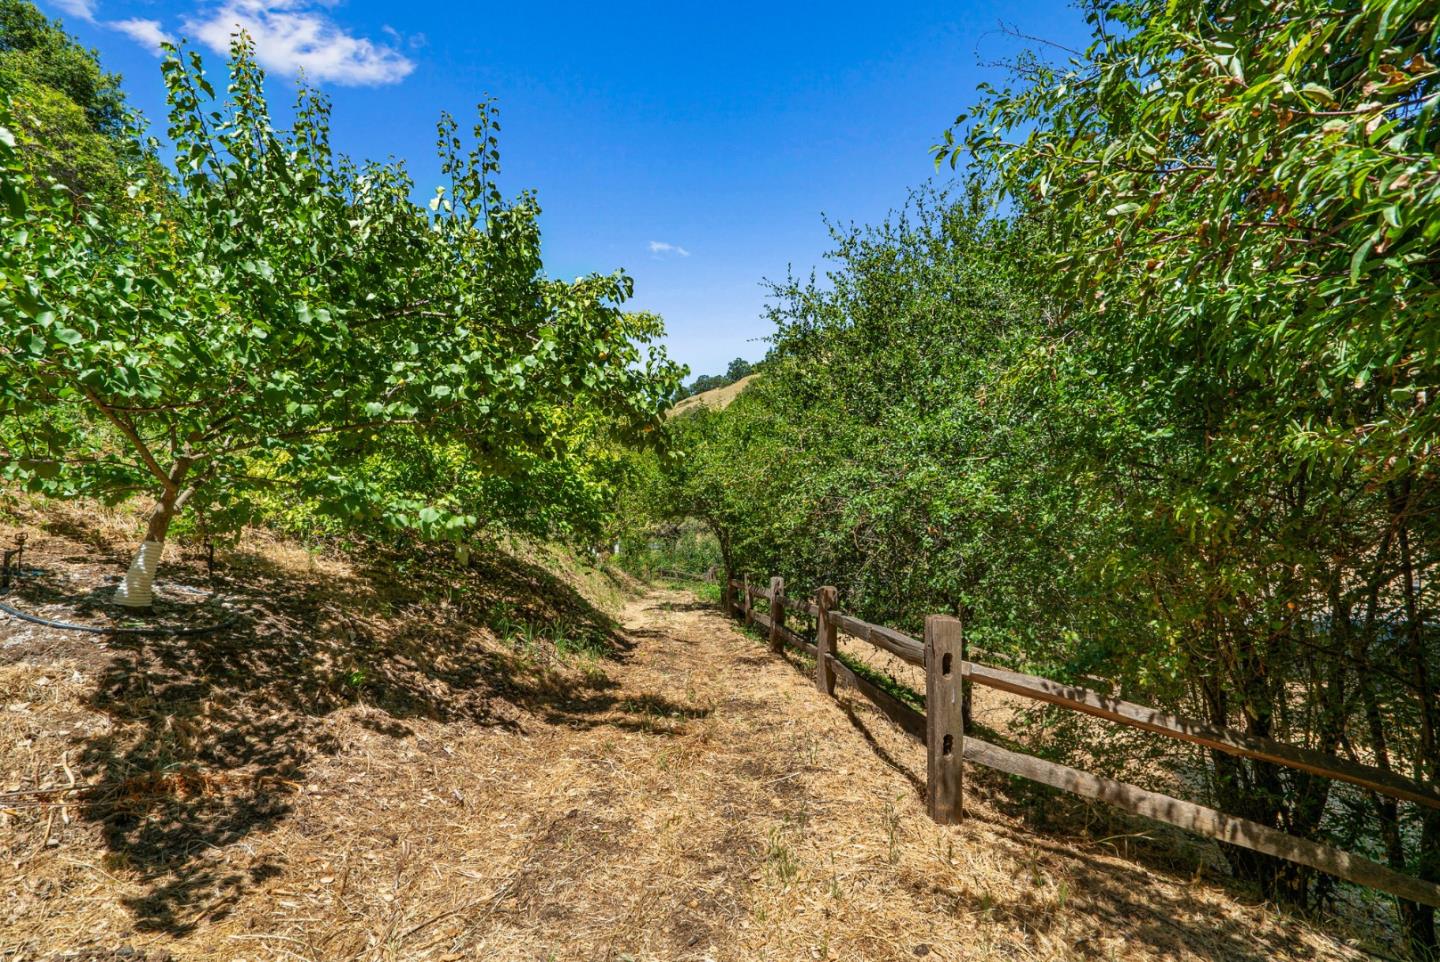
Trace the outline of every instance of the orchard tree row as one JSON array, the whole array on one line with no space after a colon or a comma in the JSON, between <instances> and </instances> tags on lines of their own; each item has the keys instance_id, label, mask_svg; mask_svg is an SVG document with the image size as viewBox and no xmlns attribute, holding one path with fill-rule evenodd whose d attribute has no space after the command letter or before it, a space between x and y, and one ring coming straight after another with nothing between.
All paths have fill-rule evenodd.
<instances>
[{"instance_id":1,"label":"orchard tree row","mask_svg":"<svg viewBox=\"0 0 1440 962\"><path fill-rule=\"evenodd\" d=\"M468 144L447 116L438 125L444 183L427 206L411 200L416 188L401 163L352 162L330 146L328 102L317 91L302 88L287 129L273 122L250 41L235 37L225 91L217 95L196 54L169 48L163 68L169 104L167 155L127 117L112 78L23 0L6 0L0 12L0 317L0 475L49 497L152 498L155 506L120 601L146 605L161 546L175 518L192 515L219 536L262 516L458 539L497 525L544 535L598 536L628 447L652 437L682 372L654 343L663 330L657 317L623 311L632 283L623 273L558 282L543 272L535 197L506 199L497 188L499 123L493 105L483 103Z\"/></svg>"},{"instance_id":2,"label":"orchard tree row","mask_svg":"<svg viewBox=\"0 0 1440 962\"><path fill-rule=\"evenodd\" d=\"M969 640L1059 677L1102 676L1192 716L1396 770L1440 788L1440 188L1440 34L1434 4L1416 0L1140 0L1092 5L1093 44L1083 53L1027 56L944 137L937 154L968 173L954 193L921 192L881 226L837 231L829 277L780 283L772 292L773 345L760 380L723 412L699 411L675 421L670 456L653 460L649 486L635 493L650 515L705 522L728 571L782 576L798 590L831 583L867 619L918 629L926 612L962 613ZM1256 761L1192 754L1167 758L1222 809L1290 832L1359 848L1405 872L1440 882L1440 811L1394 802ZM1234 872L1296 902L1322 903L1333 894L1324 878L1250 852L1227 851ZM1398 916L1418 958L1438 952L1433 911L1401 902ZM1112 761L1154 773L1153 760L1127 751Z\"/></svg>"}]
</instances>

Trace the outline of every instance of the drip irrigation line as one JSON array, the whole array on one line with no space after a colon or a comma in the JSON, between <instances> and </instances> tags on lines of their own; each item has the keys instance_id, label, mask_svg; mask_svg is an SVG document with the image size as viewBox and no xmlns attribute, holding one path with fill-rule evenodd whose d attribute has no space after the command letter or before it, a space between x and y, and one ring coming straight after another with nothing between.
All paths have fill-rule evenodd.
<instances>
[{"instance_id":1,"label":"drip irrigation line","mask_svg":"<svg viewBox=\"0 0 1440 962\"><path fill-rule=\"evenodd\" d=\"M0 601L0 611L26 622L59 630L83 632L93 634L132 636L166 636L187 637L209 634L231 626L237 619L233 613L221 621L206 626L169 628L155 627L109 627L68 623L30 614ZM10 587L0 590L0 599L10 593ZM32 569L25 574L39 574L39 569Z\"/></svg>"}]
</instances>

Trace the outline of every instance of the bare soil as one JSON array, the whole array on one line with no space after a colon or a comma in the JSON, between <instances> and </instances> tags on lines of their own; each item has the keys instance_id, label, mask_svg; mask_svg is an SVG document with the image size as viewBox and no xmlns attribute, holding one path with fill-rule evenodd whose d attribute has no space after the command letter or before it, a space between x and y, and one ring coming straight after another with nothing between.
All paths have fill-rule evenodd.
<instances>
[{"instance_id":1,"label":"bare soil","mask_svg":"<svg viewBox=\"0 0 1440 962\"><path fill-rule=\"evenodd\" d=\"M924 753L852 694L822 698L800 661L779 658L685 590L635 587L618 574L564 565L557 556L494 554L465 569L440 558L322 556L263 539L227 556L216 585L239 620L221 633L193 638L107 639L0 621L0 926L0 960L442 960L1359 959L1326 923L1285 916L1204 872L1182 843L1127 824L1106 840L1106 817L1085 808L1056 819L1045 798L979 772L970 777L966 823L938 828L923 813ZM47 571L44 592L21 598L56 614L67 595L101 592L124 570L123 542L80 522L32 527L31 562ZM175 582L212 587L197 559L170 558L162 574ZM104 619L101 602L80 616Z\"/></svg>"}]
</instances>

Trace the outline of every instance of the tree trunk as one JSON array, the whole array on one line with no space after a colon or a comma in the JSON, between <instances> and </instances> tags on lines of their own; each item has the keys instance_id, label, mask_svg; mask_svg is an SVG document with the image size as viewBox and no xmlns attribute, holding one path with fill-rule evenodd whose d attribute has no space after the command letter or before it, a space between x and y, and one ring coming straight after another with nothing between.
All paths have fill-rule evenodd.
<instances>
[{"instance_id":1,"label":"tree trunk","mask_svg":"<svg viewBox=\"0 0 1440 962\"><path fill-rule=\"evenodd\" d=\"M1413 909L1404 916L1411 950L1417 959L1430 960L1440 959L1440 933L1437 929L1435 908L1425 905L1414 905ZM1426 881L1440 881L1440 813L1428 808L1421 817L1422 826L1416 875Z\"/></svg>"},{"instance_id":2,"label":"tree trunk","mask_svg":"<svg viewBox=\"0 0 1440 962\"><path fill-rule=\"evenodd\" d=\"M191 465L183 460L176 465L170 477L170 482L149 521L144 539L138 549L123 581L116 591L114 601L121 606L139 609L149 609L153 604L153 584L167 534L173 520L193 492L194 487L181 491L179 485Z\"/></svg>"},{"instance_id":3,"label":"tree trunk","mask_svg":"<svg viewBox=\"0 0 1440 962\"><path fill-rule=\"evenodd\" d=\"M1257 761L1251 762L1219 750L1210 751L1214 771L1216 799L1221 810L1273 828L1280 825L1282 783L1276 765ZM1224 640L1216 633L1215 652L1230 646L1230 660L1244 669L1235 672L1236 694L1241 700L1246 733L1267 738L1270 733L1270 711L1264 695L1263 680L1249 675L1264 670L1244 640ZM1221 842L1220 848L1235 877L1259 885L1268 897L1293 899L1293 888L1285 884L1286 862L1273 856ZM1209 720L1218 727L1230 726L1230 701L1224 669L1217 665L1201 679Z\"/></svg>"},{"instance_id":4,"label":"tree trunk","mask_svg":"<svg viewBox=\"0 0 1440 962\"><path fill-rule=\"evenodd\" d=\"M1398 529L1402 581L1401 585L1406 620L1405 641L1405 657L1409 661L1419 701L1419 733L1418 758L1425 780L1433 784L1440 781L1440 743L1437 739L1437 731L1440 727L1440 710L1431 681L1425 639L1424 614L1420 608L1417 597L1415 565L1411 549L1408 517L1414 506L1411 482L1408 477L1398 499L1392 498L1397 516L1401 519ZM1440 934L1437 930L1435 908L1418 904L1412 911L1403 914L1412 951L1418 959L1440 959ZM1427 809L1421 817L1421 831L1416 874L1425 881L1440 881L1440 812Z\"/></svg>"},{"instance_id":5,"label":"tree trunk","mask_svg":"<svg viewBox=\"0 0 1440 962\"><path fill-rule=\"evenodd\" d=\"M723 533L720 525L708 519L706 522L714 533L722 555L723 581L721 588L721 602L724 613L727 618L734 616L734 593L731 582L736 576L733 558L729 540Z\"/></svg>"}]
</instances>

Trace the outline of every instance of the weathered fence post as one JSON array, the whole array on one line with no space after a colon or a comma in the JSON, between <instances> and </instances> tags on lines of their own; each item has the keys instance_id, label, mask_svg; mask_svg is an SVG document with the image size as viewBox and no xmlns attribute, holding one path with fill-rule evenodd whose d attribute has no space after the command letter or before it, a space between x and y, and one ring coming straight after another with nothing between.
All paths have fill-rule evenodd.
<instances>
[{"instance_id":1,"label":"weathered fence post","mask_svg":"<svg viewBox=\"0 0 1440 962\"><path fill-rule=\"evenodd\" d=\"M816 643L816 684L818 691L833 697L835 685L835 673L829 659L835 652L836 628L830 619L830 612L834 608L838 593L836 588L831 586L823 586L816 592L816 604L818 609Z\"/></svg>"},{"instance_id":2,"label":"weathered fence post","mask_svg":"<svg viewBox=\"0 0 1440 962\"><path fill-rule=\"evenodd\" d=\"M742 595L741 602L743 623L747 628L752 626L753 622L752 617L752 609L753 605L749 585L748 574L742 574Z\"/></svg>"},{"instance_id":3,"label":"weathered fence post","mask_svg":"<svg viewBox=\"0 0 1440 962\"><path fill-rule=\"evenodd\" d=\"M963 631L961 621L953 616L931 615L925 621L924 649L926 680L927 808L932 819L941 824L956 824L963 816L963 747L964 731L962 701Z\"/></svg>"},{"instance_id":4,"label":"weathered fence post","mask_svg":"<svg viewBox=\"0 0 1440 962\"><path fill-rule=\"evenodd\" d=\"M771 579L769 592L770 600L770 626L769 641L772 652L783 655L784 647L784 639L782 633L784 622L784 579L777 576Z\"/></svg>"}]
</instances>

